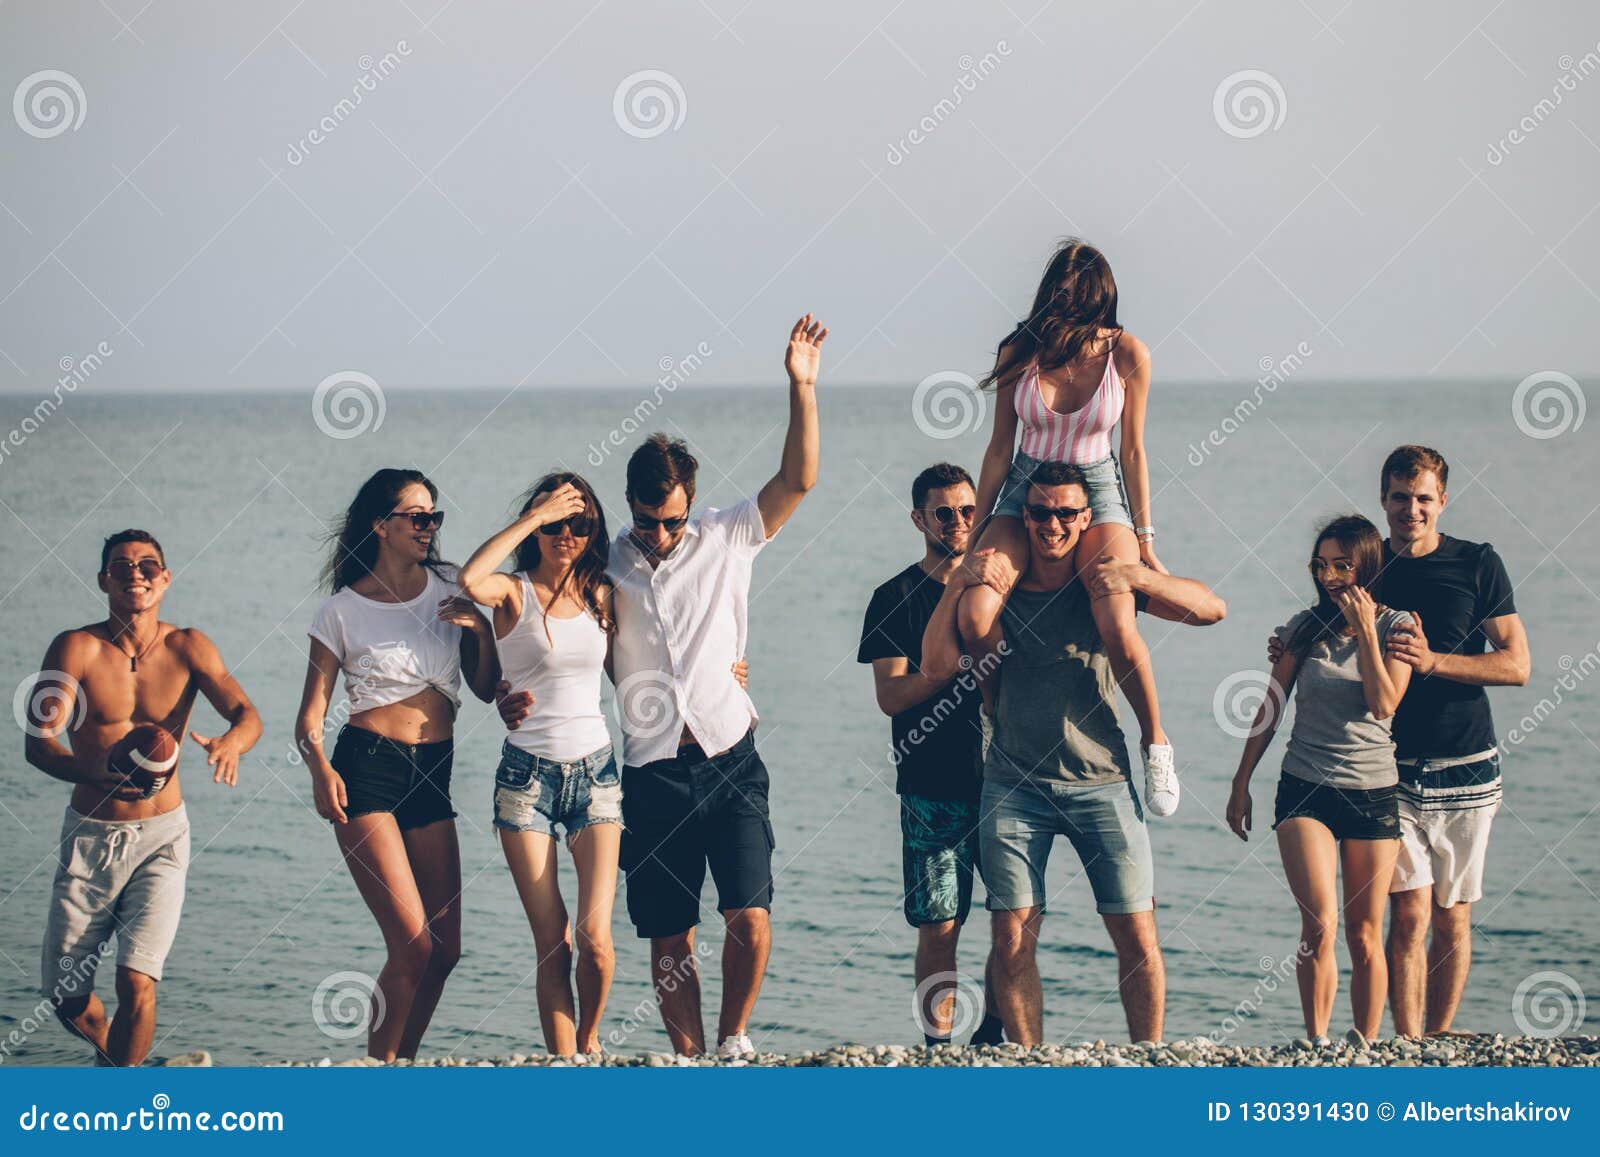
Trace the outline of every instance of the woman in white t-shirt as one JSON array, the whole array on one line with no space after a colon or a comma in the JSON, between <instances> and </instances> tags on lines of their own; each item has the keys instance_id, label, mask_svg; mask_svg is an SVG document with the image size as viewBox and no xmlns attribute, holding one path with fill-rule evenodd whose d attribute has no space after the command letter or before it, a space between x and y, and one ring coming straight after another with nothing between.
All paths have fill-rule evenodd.
<instances>
[{"instance_id":1,"label":"woman in white t-shirt","mask_svg":"<svg viewBox=\"0 0 1600 1157\"><path fill-rule=\"evenodd\" d=\"M461 587L472 600L490 609L503 678L512 693L528 692L533 704L505 741L495 779L494 823L533 932L538 959L536 993L546 1048L557 1056L599 1053L598 1027L615 965L611 929L622 821L622 786L600 700L602 671L608 670L614 623L606 571L610 548L602 506L586 481L574 473L557 472L542 478L525 497L518 518L478 548L461 571ZM573 939L557 876L556 827L562 827L578 876L576 1025L572 984ZM496 570L514 554L514 573Z\"/></svg>"},{"instance_id":2,"label":"woman in white t-shirt","mask_svg":"<svg viewBox=\"0 0 1600 1157\"><path fill-rule=\"evenodd\" d=\"M320 606L310 629L310 655L296 731L300 752L311 771L317 813L333 823L336 840L364 900L380 925L388 955L372 997L368 1053L385 1061L414 1056L460 951L460 860L450 792L454 724L463 672L476 697L489 701L499 674L492 631L439 558L437 537L444 515L436 509L437 489L420 471L383 468L365 482L343 518L324 577L333 594ZM335 683L343 671L349 712L330 757L323 752L323 734Z\"/></svg>"}]
</instances>

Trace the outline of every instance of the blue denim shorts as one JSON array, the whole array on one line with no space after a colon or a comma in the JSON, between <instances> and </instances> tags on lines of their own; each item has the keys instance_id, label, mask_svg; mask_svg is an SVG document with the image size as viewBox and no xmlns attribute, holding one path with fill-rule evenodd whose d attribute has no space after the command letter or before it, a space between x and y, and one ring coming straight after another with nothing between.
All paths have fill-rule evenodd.
<instances>
[{"instance_id":1,"label":"blue denim shorts","mask_svg":"<svg viewBox=\"0 0 1600 1157\"><path fill-rule=\"evenodd\" d=\"M563 827L569 841L585 828L596 823L622 824L622 781L610 744L582 758L567 762L547 760L505 742L495 777L494 826L506 830L554 835L557 824Z\"/></svg>"},{"instance_id":2,"label":"blue denim shorts","mask_svg":"<svg viewBox=\"0 0 1600 1157\"><path fill-rule=\"evenodd\" d=\"M1153 910L1153 859L1142 809L1129 780L1090 785L985 780L981 801L980 840L981 867L989 910L1009 911L1046 905L1045 870L1055 836L1066 836L1076 849L1101 914L1123 914Z\"/></svg>"},{"instance_id":3,"label":"blue denim shorts","mask_svg":"<svg viewBox=\"0 0 1600 1157\"><path fill-rule=\"evenodd\" d=\"M1080 465L1088 486L1088 498L1092 513L1091 525L1118 524L1132 529L1133 525L1119 464L1112 454L1097 462ZM993 515L1021 518L1032 473L1041 462L1019 451L1015 456L998 498Z\"/></svg>"}]
</instances>

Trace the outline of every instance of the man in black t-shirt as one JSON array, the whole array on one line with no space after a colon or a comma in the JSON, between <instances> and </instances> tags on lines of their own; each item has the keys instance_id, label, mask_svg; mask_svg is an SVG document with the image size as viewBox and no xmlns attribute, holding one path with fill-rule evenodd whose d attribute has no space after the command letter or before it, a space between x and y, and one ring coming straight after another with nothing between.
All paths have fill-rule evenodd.
<instances>
[{"instance_id":1,"label":"man in black t-shirt","mask_svg":"<svg viewBox=\"0 0 1600 1157\"><path fill-rule=\"evenodd\" d=\"M1448 1035L1465 986L1471 959L1471 905L1480 899L1490 827L1502 797L1499 755L1485 686L1525 685L1530 671L1529 647L1504 564L1492 546L1442 535L1436 524L1447 503L1448 465L1438 452L1417 444L1395 449L1383 463L1379 490L1389 529L1378 593L1385 605L1413 613L1414 624L1390 635L1386 653L1411 665L1415 673L1393 719L1402 842L1391 886L1391 920L1387 946L1390 1003L1398 1036Z\"/></svg>"},{"instance_id":2,"label":"man in black t-shirt","mask_svg":"<svg viewBox=\"0 0 1600 1157\"><path fill-rule=\"evenodd\" d=\"M922 637L950 575L963 561L973 529L977 495L970 474L959 466L941 462L922 471L913 482L911 520L924 537L924 556L874 590L865 618L857 661L872 664L879 708L892 719L890 761L896 766L896 790L900 797L906 920L918 930L915 975L919 1019L929 1044L949 1041L954 1004L958 937L971 905L976 851L983 750L980 692L971 670L941 684L924 678L920 670ZM973 1043L999 1043L998 1017L987 1016Z\"/></svg>"},{"instance_id":3,"label":"man in black t-shirt","mask_svg":"<svg viewBox=\"0 0 1600 1157\"><path fill-rule=\"evenodd\" d=\"M1391 999L1397 1034L1408 1036L1448 1033L1466 983L1471 953L1470 905L1481 897L1484 862L1490 827L1501 800L1500 762L1485 686L1526 684L1530 668L1529 647L1506 570L1494 547L1441 535L1436 523L1447 502L1447 464L1435 450L1409 444L1396 449L1383 464L1381 487L1389 528L1380 591L1385 604L1414 613L1414 628L1390 637L1389 654L1407 661L1416 671L1394 718L1402 839L1391 890L1393 898L1388 946Z\"/></svg>"}]
</instances>

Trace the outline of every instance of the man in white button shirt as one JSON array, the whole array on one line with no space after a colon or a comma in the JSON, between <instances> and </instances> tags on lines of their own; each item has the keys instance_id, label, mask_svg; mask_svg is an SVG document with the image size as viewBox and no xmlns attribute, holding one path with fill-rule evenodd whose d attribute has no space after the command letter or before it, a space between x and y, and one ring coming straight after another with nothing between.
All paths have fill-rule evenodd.
<instances>
[{"instance_id":1,"label":"man in white button shirt","mask_svg":"<svg viewBox=\"0 0 1600 1157\"><path fill-rule=\"evenodd\" d=\"M706 1051L694 943L703 879L709 867L726 927L718 1056L734 1060L755 1056L746 1029L763 980L770 949L773 832L768 813L768 774L754 743L755 707L732 671L744 653L752 560L779 530L816 482L820 446L814 388L826 329L808 313L792 329L785 364L789 379L790 417L779 470L753 498L690 518L698 464L684 442L656 433L634 452L627 466L627 497L634 524L614 541L609 568L618 630L612 644L612 671L624 740L622 865L627 875L627 908L639 936L650 939L653 983L669 1038L681 1058ZM508 720L518 708L509 700L501 707Z\"/></svg>"}]
</instances>

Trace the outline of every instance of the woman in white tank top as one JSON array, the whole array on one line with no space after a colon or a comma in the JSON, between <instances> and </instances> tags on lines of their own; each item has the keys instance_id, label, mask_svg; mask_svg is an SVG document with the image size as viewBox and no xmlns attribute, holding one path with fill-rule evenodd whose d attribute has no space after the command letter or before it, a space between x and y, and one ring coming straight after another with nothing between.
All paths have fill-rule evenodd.
<instances>
[{"instance_id":1,"label":"woman in white tank top","mask_svg":"<svg viewBox=\"0 0 1600 1157\"><path fill-rule=\"evenodd\" d=\"M610 545L601 505L585 479L562 471L542 478L527 495L516 520L477 549L459 574L462 588L475 602L491 609L502 674L511 691L531 693L533 705L505 742L496 776L494 823L533 932L538 958L536 992L546 1048L557 1056L600 1052L598 1029L614 966L611 926L621 834L621 782L600 703L601 673L608 668L612 634L611 589L605 577ZM578 876L576 1018L572 983L573 939L558 882L556 828L563 828ZM515 574L496 570L514 554Z\"/></svg>"}]
</instances>

